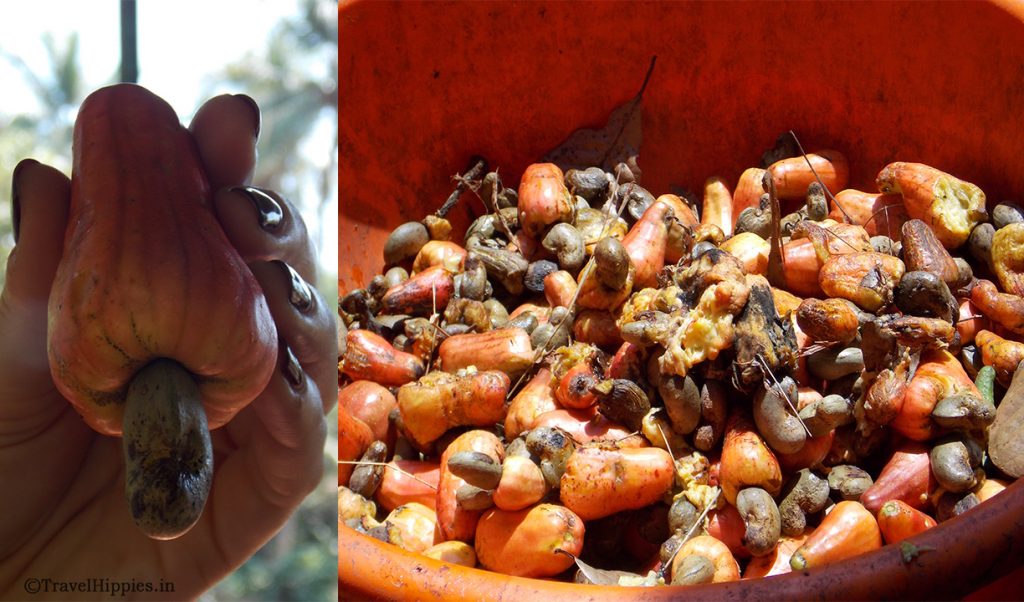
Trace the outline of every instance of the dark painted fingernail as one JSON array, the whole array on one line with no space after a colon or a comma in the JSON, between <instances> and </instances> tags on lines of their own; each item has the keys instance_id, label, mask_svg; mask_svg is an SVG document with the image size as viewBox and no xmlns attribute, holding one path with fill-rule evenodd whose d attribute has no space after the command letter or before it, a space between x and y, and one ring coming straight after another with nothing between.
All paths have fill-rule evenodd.
<instances>
[{"instance_id":1,"label":"dark painted fingernail","mask_svg":"<svg viewBox=\"0 0 1024 602\"><path fill-rule=\"evenodd\" d=\"M284 359L283 373L286 379L293 388L299 388L304 384L305 376L301 366L294 354L287 345L282 343L282 347Z\"/></svg>"},{"instance_id":2,"label":"dark painted fingernail","mask_svg":"<svg viewBox=\"0 0 1024 602\"><path fill-rule=\"evenodd\" d=\"M245 186L231 187L231 191L241 193L251 200L256 208L260 227L265 230L271 230L276 228L280 225L284 218L283 211L279 203L269 195L258 188Z\"/></svg>"},{"instance_id":3,"label":"dark painted fingernail","mask_svg":"<svg viewBox=\"0 0 1024 602\"><path fill-rule=\"evenodd\" d=\"M258 138L261 130L261 112L259 107L255 100L249 96L244 94L236 94L234 97L244 101L249 105L252 110L254 119L254 136Z\"/></svg>"},{"instance_id":4,"label":"dark painted fingernail","mask_svg":"<svg viewBox=\"0 0 1024 602\"><path fill-rule=\"evenodd\" d=\"M290 283L289 300L293 306L301 312L305 312L311 308L313 303L313 298L311 290L309 286L299 274L289 265L282 261L277 261L283 268L289 277Z\"/></svg>"},{"instance_id":5,"label":"dark painted fingernail","mask_svg":"<svg viewBox=\"0 0 1024 602\"><path fill-rule=\"evenodd\" d=\"M23 167L29 164L38 164L38 161L31 159L24 159L17 164L12 173L12 182L11 217L13 228L14 243L18 242L20 231L20 227L21 205L19 176L21 175Z\"/></svg>"}]
</instances>

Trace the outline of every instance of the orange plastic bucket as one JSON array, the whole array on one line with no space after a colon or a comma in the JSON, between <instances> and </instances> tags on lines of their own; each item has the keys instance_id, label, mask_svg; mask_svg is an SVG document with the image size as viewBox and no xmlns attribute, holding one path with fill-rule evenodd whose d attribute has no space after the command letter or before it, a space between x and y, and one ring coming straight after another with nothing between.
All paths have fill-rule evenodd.
<instances>
[{"instance_id":1,"label":"orange plastic bucket","mask_svg":"<svg viewBox=\"0 0 1024 602\"><path fill-rule=\"evenodd\" d=\"M642 103L643 139L639 160L644 186L657 195L677 186L699 191L708 176L718 175L733 183L784 130L795 129L806 149L837 148L850 159L851 187L871 190L878 170L893 159L928 163L981 186L992 203L1024 193L1024 4L998 2L826 3L504 2L408 3L344 2L339 5L341 142L339 284L343 292L362 285L383 266L382 245L392 227L434 211L453 190L451 176L464 170L473 154L486 157L514 187L523 169L580 127L601 127L612 110L638 92L652 55L659 57ZM957 597L1021 566L1024 531L1024 483L1018 482L994 499L920 537L919 544L935 547L907 564L893 547L829 567L768 579L688 589L686 594L706 597L801 598ZM342 528L339 538L339 577L342 595L461 599L666 598L683 594L677 588L631 589L581 586L513 578L423 559ZM454 213L464 223L483 208L468 197Z\"/></svg>"}]
</instances>

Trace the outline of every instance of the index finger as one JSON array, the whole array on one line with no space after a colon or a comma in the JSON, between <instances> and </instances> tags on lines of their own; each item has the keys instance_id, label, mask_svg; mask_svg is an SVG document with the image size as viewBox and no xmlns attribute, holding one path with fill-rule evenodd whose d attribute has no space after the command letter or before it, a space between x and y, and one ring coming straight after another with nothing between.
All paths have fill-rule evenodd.
<instances>
[{"instance_id":1,"label":"index finger","mask_svg":"<svg viewBox=\"0 0 1024 602\"><path fill-rule=\"evenodd\" d=\"M8 259L5 288L3 294L5 303L18 307L25 306L41 307L39 318L45 325L45 306L62 253L70 203L70 179L59 170L31 159L25 159L18 164L13 174L13 219L16 244Z\"/></svg>"},{"instance_id":2,"label":"index finger","mask_svg":"<svg viewBox=\"0 0 1024 602\"><path fill-rule=\"evenodd\" d=\"M207 172L213 192L228 187L249 184L252 178L256 163L256 146L260 129L260 113L257 103L250 97L243 94L233 95L225 94L208 99L198 110L189 127L198 147L199 153Z\"/></svg>"}]
</instances>

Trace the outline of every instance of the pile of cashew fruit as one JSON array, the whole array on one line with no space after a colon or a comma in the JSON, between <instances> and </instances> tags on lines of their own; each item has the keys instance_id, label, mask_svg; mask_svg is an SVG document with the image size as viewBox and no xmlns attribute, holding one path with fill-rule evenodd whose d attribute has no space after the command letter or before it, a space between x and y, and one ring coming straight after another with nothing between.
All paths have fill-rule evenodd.
<instances>
[{"instance_id":1,"label":"pile of cashew fruit","mask_svg":"<svg viewBox=\"0 0 1024 602\"><path fill-rule=\"evenodd\" d=\"M723 178L709 177L701 193L653 194L641 186L636 165L563 169L549 162L529 165L516 188L504 186L496 170L459 184L479 215L456 243L452 225L442 214L397 226L383 249L385 272L338 299L343 328L339 358L340 449L339 524L424 556L510 575L626 585L697 584L768 576L832 563L904 540L983 503L1024 473L1020 436L1024 411L1009 407L1024 392L1018 364L1024 359L1024 208L1009 202L989 204L982 189L930 165L900 161L880 167L873 192L848 188L849 166L843 153L829 149L806 154L777 149L730 188Z\"/></svg>"}]
</instances>

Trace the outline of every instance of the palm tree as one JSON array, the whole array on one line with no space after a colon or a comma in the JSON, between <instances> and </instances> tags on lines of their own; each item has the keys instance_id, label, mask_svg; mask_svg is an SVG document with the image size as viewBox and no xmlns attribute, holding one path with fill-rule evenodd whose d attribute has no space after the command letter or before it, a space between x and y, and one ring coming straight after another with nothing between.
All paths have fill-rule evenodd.
<instances>
[{"instance_id":1,"label":"palm tree","mask_svg":"<svg viewBox=\"0 0 1024 602\"><path fill-rule=\"evenodd\" d=\"M258 101L263 112L263 127L259 144L259 161L254 181L259 185L274 189L294 200L300 199L303 187L317 190L315 201L306 203L319 217L318 224L335 217L324 214L330 202L336 196L338 135L337 118L338 93L337 81L338 26L333 4L315 0L304 0L298 15L282 20L270 34L268 45L263 53L249 55L238 63L227 66L216 81L243 90ZM297 151L318 129L329 132L333 139L325 164L313 165ZM310 232L320 249L324 248L323 231ZM336 286L333 276L327 284L333 290Z\"/></svg>"},{"instance_id":2,"label":"palm tree","mask_svg":"<svg viewBox=\"0 0 1024 602\"><path fill-rule=\"evenodd\" d=\"M73 125L71 115L82 99L82 70L79 55L79 41L77 33L71 33L60 45L51 34L44 34L42 39L48 58L48 69L41 73L34 72L19 56L0 48L0 59L7 61L19 71L33 92L40 108L34 115L0 116L0 177L0 257L7 257L14 243L12 222L10 218L11 172L21 158L30 156L68 172L69 168L71 138ZM4 281L6 262L0 260L0 288Z\"/></svg>"}]
</instances>

